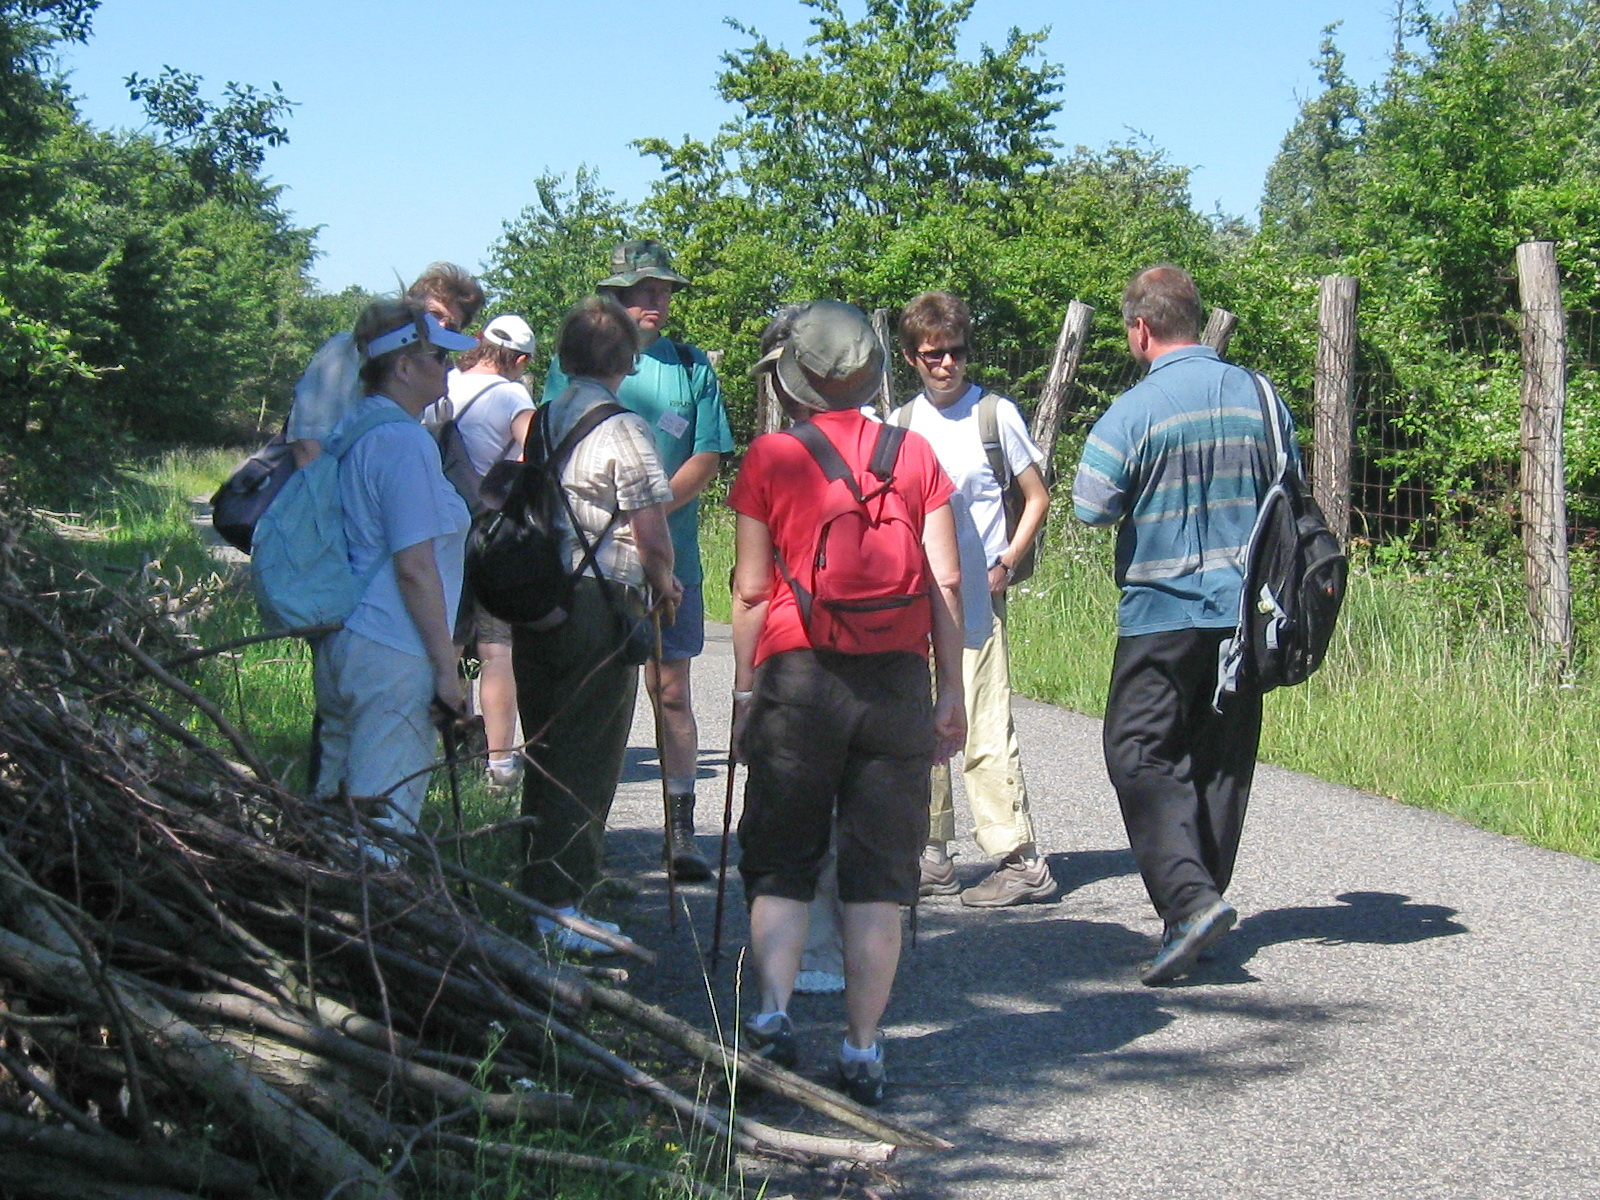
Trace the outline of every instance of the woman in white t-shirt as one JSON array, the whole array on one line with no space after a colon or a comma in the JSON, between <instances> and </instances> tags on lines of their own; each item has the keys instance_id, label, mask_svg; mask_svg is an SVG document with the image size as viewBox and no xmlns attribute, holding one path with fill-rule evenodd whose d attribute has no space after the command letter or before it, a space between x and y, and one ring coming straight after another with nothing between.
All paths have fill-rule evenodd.
<instances>
[{"instance_id":1,"label":"woman in white t-shirt","mask_svg":"<svg viewBox=\"0 0 1600 1200\"><path fill-rule=\"evenodd\" d=\"M1042 473L1043 454L1033 442L1013 401L992 397L966 379L972 322L967 303L947 291L918 294L901 312L899 331L903 355L922 381L923 391L891 419L925 436L963 499L966 518L956 528L964 559L976 554L985 567L994 623L982 643L962 650L968 727L962 768L977 844L998 866L982 880L963 890L947 849L955 831L948 767L934 773L930 837L922 859L921 895L956 894L969 907L991 908L1049 900L1058 887L1037 847L1012 713L1006 633L1006 593L1021 555L1042 527L1051 499ZM1008 530L1003 500L1007 480L999 478L984 444L982 410L990 402L1004 470L1022 491L1023 507L1014 529Z\"/></svg>"},{"instance_id":2,"label":"woman in white t-shirt","mask_svg":"<svg viewBox=\"0 0 1600 1200\"><path fill-rule=\"evenodd\" d=\"M365 395L341 424L359 422L389 406L404 417L372 426L347 449L340 464L339 483L351 565L358 574L372 572L370 584L343 628L317 646L314 677L322 759L315 786L318 795L335 795L342 785L349 795L386 799L380 819L404 830L417 827L431 766L438 756L433 716L462 709L462 692L451 628L461 590L465 537L470 521L466 506L443 474L436 442L416 418L444 393L451 352L473 347L474 339L450 331L418 304L382 300L367 306L353 335L362 356L360 375Z\"/></svg>"},{"instance_id":3,"label":"woman in white t-shirt","mask_svg":"<svg viewBox=\"0 0 1600 1200\"><path fill-rule=\"evenodd\" d=\"M505 314L487 322L475 347L463 354L448 382L448 406L474 472L480 480L499 460L520 459L536 406L521 380L537 345L531 329L519 315ZM512 670L512 626L473 606L469 596L462 599L466 611L456 623L457 641L475 643L480 664L478 697L489 751L487 774L491 789L509 791L518 781L520 757L514 747L517 717L516 686Z\"/></svg>"}]
</instances>

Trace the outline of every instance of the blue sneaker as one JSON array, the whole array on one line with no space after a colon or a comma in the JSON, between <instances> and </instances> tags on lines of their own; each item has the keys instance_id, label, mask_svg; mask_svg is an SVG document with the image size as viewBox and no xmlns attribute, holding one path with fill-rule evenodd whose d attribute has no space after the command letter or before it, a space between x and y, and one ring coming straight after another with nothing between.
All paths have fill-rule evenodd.
<instances>
[{"instance_id":1,"label":"blue sneaker","mask_svg":"<svg viewBox=\"0 0 1600 1200\"><path fill-rule=\"evenodd\" d=\"M1147 987L1169 982L1189 972L1197 961L1201 953L1225 935L1237 921L1237 911L1224 900L1218 899L1183 921L1167 928L1159 952L1141 974L1141 982Z\"/></svg>"}]
</instances>

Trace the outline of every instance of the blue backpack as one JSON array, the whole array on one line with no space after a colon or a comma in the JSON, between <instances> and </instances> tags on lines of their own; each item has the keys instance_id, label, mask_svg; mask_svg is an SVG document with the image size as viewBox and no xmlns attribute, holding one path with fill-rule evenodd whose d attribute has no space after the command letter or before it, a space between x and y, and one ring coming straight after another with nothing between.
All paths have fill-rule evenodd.
<instances>
[{"instance_id":1,"label":"blue backpack","mask_svg":"<svg viewBox=\"0 0 1600 1200\"><path fill-rule=\"evenodd\" d=\"M264 627L271 633L341 624L352 613L385 559L359 575L350 566L339 481L341 459L362 436L382 423L413 420L395 405L385 404L343 423L325 442L322 455L290 477L257 523L251 549L251 581Z\"/></svg>"}]
</instances>

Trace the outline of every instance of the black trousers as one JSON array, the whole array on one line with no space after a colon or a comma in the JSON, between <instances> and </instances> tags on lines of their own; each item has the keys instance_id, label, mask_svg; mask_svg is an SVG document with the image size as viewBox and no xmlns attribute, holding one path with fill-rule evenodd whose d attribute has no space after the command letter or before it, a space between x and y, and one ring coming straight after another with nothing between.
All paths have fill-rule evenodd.
<instances>
[{"instance_id":1,"label":"black trousers","mask_svg":"<svg viewBox=\"0 0 1600 1200\"><path fill-rule=\"evenodd\" d=\"M1231 881L1253 777L1261 723L1260 694L1245 691L1226 698L1221 715L1211 709L1219 645L1230 630L1188 629L1119 638L1115 651L1103 734L1104 754L1110 779L1116 790L1133 854L1154 908L1170 927L1222 896Z\"/></svg>"}]
</instances>

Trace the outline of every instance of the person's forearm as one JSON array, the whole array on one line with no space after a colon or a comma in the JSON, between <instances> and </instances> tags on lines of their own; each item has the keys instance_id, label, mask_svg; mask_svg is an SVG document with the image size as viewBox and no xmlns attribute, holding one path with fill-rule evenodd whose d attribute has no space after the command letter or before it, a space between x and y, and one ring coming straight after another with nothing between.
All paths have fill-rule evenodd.
<instances>
[{"instance_id":1,"label":"person's forearm","mask_svg":"<svg viewBox=\"0 0 1600 1200\"><path fill-rule=\"evenodd\" d=\"M666 505L656 504L629 513L628 518L646 579L659 596L673 592L672 583L675 564L673 547L666 519Z\"/></svg>"},{"instance_id":2,"label":"person's forearm","mask_svg":"<svg viewBox=\"0 0 1600 1200\"><path fill-rule=\"evenodd\" d=\"M1004 566L1014 569L1018 559L1031 543L1044 523L1052 499L1037 465L1031 467L1017 477L1024 495L1024 506L1012 538L1002 559Z\"/></svg>"},{"instance_id":3,"label":"person's forearm","mask_svg":"<svg viewBox=\"0 0 1600 1200\"><path fill-rule=\"evenodd\" d=\"M447 617L447 604L431 540L402 549L394 554L396 578L401 598L421 637L428 657L437 675L454 670L457 655Z\"/></svg>"},{"instance_id":4,"label":"person's forearm","mask_svg":"<svg viewBox=\"0 0 1600 1200\"><path fill-rule=\"evenodd\" d=\"M767 615L768 601L764 599L754 604L744 603L736 594L733 599L731 613L731 628L735 659L734 691L743 692L752 690L754 677L754 661L756 646Z\"/></svg>"},{"instance_id":5,"label":"person's forearm","mask_svg":"<svg viewBox=\"0 0 1600 1200\"><path fill-rule=\"evenodd\" d=\"M935 658L937 688L942 693L948 691L960 692L964 687L962 666L964 641L962 600L959 581L953 585L940 584L931 589L932 611L932 645Z\"/></svg>"},{"instance_id":6,"label":"person's forearm","mask_svg":"<svg viewBox=\"0 0 1600 1200\"><path fill-rule=\"evenodd\" d=\"M716 475L720 461L720 455L714 451L695 453L675 472L670 481L673 492L673 500L666 505L666 512L670 514L690 503L702 493Z\"/></svg>"}]
</instances>

